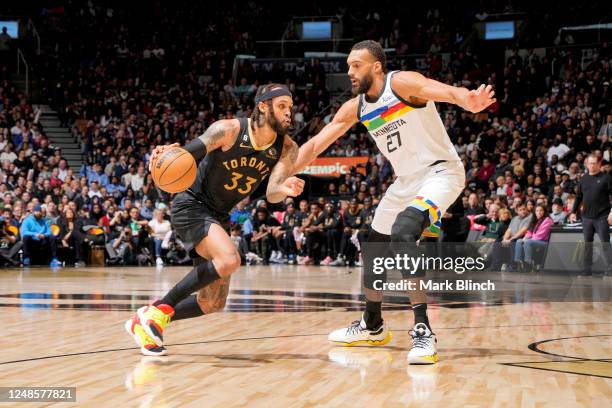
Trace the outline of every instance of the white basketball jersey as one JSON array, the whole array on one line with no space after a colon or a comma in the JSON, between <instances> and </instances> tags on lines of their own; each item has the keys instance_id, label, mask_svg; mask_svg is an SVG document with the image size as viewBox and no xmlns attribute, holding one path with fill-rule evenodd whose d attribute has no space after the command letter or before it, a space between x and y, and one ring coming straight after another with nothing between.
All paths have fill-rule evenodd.
<instances>
[{"instance_id":1,"label":"white basketball jersey","mask_svg":"<svg viewBox=\"0 0 612 408\"><path fill-rule=\"evenodd\" d=\"M433 101L429 101L424 105L418 106L401 99L391 88L391 78L398 71L388 72L385 78L384 89L378 100L372 103L367 102L364 94L359 97L359 119L365 126L375 141L382 154L389 160L397 176L411 175L421 169L441 160L452 161L459 161L460 159L447 133Z\"/></svg>"}]
</instances>

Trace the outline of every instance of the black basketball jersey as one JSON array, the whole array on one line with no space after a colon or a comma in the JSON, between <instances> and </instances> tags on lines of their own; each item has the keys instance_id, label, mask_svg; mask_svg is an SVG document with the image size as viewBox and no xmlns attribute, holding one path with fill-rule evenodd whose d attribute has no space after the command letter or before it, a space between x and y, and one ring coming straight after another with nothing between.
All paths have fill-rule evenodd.
<instances>
[{"instance_id":1,"label":"black basketball jersey","mask_svg":"<svg viewBox=\"0 0 612 408\"><path fill-rule=\"evenodd\" d=\"M265 146L255 146L252 138L249 119L240 118L240 132L234 144L229 150L225 151L218 149L209 152L204 159L199 163L196 180L188 191L207 206L219 213L229 213L236 204L249 195L268 177L281 155L284 141L283 137L277 136L273 142Z\"/></svg>"}]
</instances>

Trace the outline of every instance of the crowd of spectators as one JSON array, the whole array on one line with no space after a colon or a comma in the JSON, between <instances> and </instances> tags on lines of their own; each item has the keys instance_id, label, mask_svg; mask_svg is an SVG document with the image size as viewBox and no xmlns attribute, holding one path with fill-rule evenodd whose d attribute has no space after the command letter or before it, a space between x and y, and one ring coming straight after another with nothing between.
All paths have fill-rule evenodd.
<instances>
[{"instance_id":1,"label":"crowd of spectators","mask_svg":"<svg viewBox=\"0 0 612 408\"><path fill-rule=\"evenodd\" d=\"M294 123L300 145L332 119L339 105L320 113L331 101L322 64L317 60L301 62L292 70L259 75L246 58L236 68L238 83L233 82L234 55L255 52L255 38L266 38L257 20L272 18L272 12L251 2L247 7L209 10L206 27L190 24L198 10L151 7L151 19L130 20L128 12L89 3L48 13L43 32L56 41L56 53L40 62L47 73L45 94L65 126L72 128L80 144L84 163L78 172L71 171L60 150L51 146L33 106L9 80L7 68L2 69L0 92L0 194L4 227L0 252L5 263L15 265L43 261L55 265L88 263L95 248L104 248L109 264L181 264L189 260L167 220L171 197L155 187L146 169L153 145L176 142L183 144L201 133L216 119L250 116L256 87L280 74L294 93ZM610 172L612 124L610 100L610 52L606 44L601 45L591 61L580 65L577 51L548 50L543 57L531 50L525 57L514 52L500 70L469 48L456 52L454 46L466 34L463 22L449 23L448 15L431 10L413 33L406 33L400 21L382 25L392 14L372 12L364 17L364 36L376 38L397 51L427 52L425 74L442 82L473 88L487 82L496 88L498 102L481 114L472 115L452 105L439 104L440 114L468 173L465 192L443 217L443 240L452 241L501 242L482 249L489 254L512 246L508 268L533 268L535 241L546 241L552 224L563 224L573 207L586 156L594 153L604 161L603 171ZM265 200L241 203L233 212L231 235L247 262L293 262L307 264L352 265L359 263L359 242L368 232L373 212L394 177L389 162L380 154L362 126L355 126L324 154L331 156L370 156L363 173L355 169L325 186L323 197L286 201L282 207L267 208ZM389 60L389 69L413 69L410 60L394 57ZM449 65L441 62L441 51L452 51ZM104 25L103 32L86 28ZM174 27L161 35L159 27Z\"/></svg>"}]
</instances>

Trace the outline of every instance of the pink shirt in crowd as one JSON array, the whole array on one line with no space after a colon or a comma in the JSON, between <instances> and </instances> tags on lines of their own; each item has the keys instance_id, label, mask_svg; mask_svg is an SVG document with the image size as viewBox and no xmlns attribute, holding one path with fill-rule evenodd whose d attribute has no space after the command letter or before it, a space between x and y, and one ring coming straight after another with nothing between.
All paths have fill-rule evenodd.
<instances>
[{"instance_id":1,"label":"pink shirt in crowd","mask_svg":"<svg viewBox=\"0 0 612 408\"><path fill-rule=\"evenodd\" d=\"M525 234L524 238L528 239L544 241L548 241L550 236L551 228L553 224L553 220L547 216L544 220L535 225L533 232L528 230Z\"/></svg>"}]
</instances>

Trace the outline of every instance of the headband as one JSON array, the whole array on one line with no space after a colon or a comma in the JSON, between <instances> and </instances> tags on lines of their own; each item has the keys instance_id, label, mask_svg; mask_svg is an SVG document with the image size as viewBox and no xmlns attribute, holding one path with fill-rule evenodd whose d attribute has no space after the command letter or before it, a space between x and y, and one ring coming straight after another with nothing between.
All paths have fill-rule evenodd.
<instances>
[{"instance_id":1,"label":"headband","mask_svg":"<svg viewBox=\"0 0 612 408\"><path fill-rule=\"evenodd\" d=\"M292 97L292 93L285 87L279 87L262 94L255 98L255 103L257 104L264 101L272 99L276 97L283 96L287 96Z\"/></svg>"}]
</instances>

